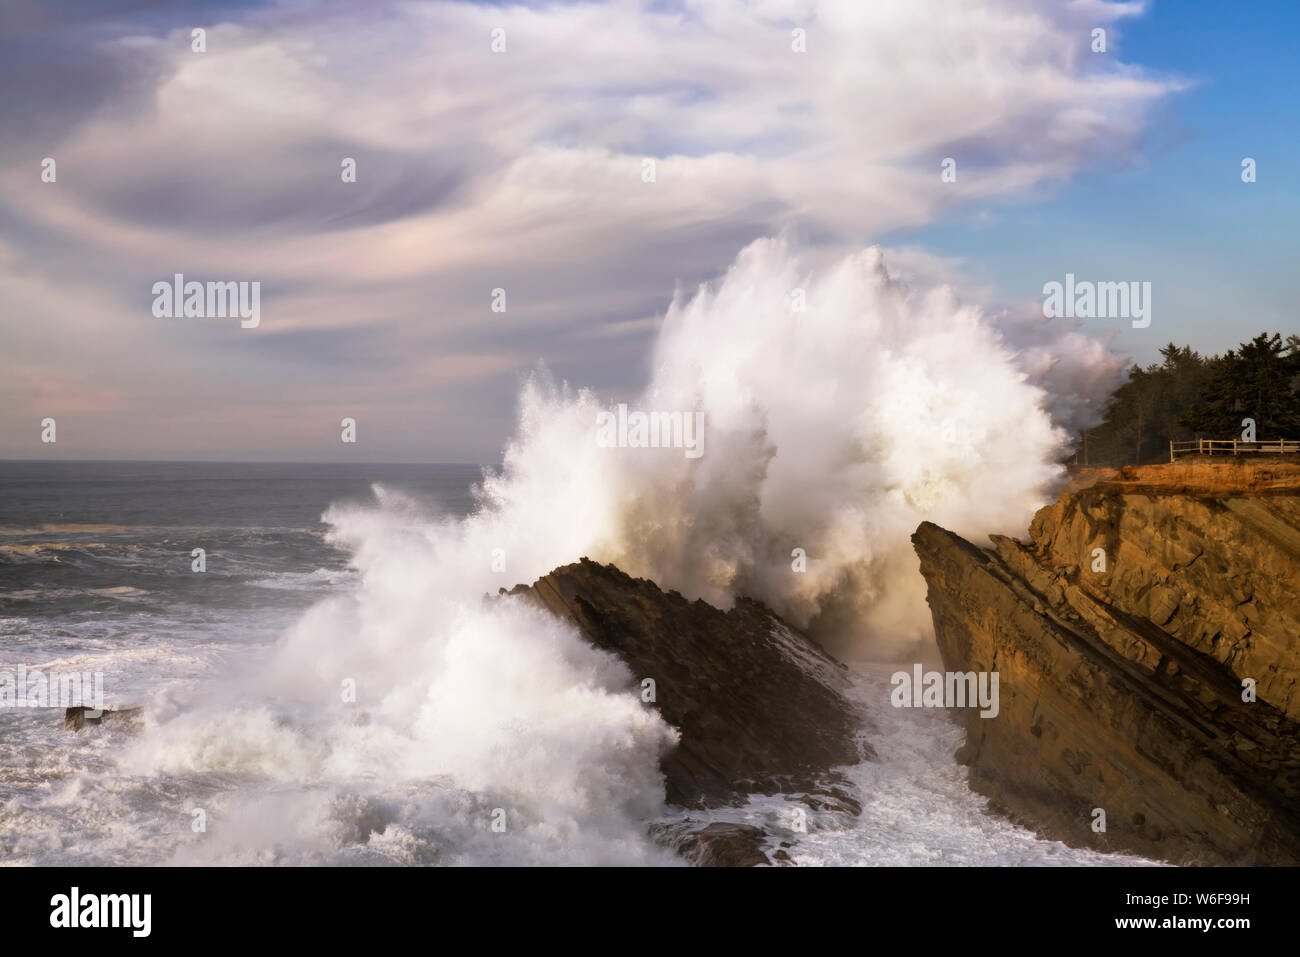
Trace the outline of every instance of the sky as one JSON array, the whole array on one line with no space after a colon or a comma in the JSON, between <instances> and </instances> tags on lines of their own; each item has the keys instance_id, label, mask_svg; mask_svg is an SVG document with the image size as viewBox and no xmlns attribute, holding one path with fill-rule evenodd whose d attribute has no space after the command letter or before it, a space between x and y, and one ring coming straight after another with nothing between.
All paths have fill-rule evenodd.
<instances>
[{"instance_id":1,"label":"sky","mask_svg":"<svg viewBox=\"0 0 1300 957\"><path fill-rule=\"evenodd\" d=\"M1167 99L1150 115L1142 151L1123 166L1088 170L1046 197L997 209L976 209L898 239L921 244L937 255L961 259L973 280L990 287L1007 303L1040 303L1044 275L1151 280L1156 312L1148 329L1117 325L1113 344L1141 364L1160 360L1156 350L1171 341L1216 354L1261 331L1300 332L1300 271L1295 268L1300 187L1289 172L1300 135L1300 113L1293 100L1299 72L1294 48L1300 36L1300 5L1283 2L1248 2L1229 6L1210 0L1166 1L1149 5L1145 14L1126 22L1115 47L1118 55L1159 75L1179 77L1190 86ZM1256 159L1256 183L1241 182L1242 158Z\"/></svg>"},{"instance_id":2,"label":"sky","mask_svg":"<svg viewBox=\"0 0 1300 957\"><path fill-rule=\"evenodd\" d=\"M273 2L232 4L10 0L0 22L0 458L495 462L514 427L519 383L539 365L616 403L644 386L659 324L674 295L719 276L750 241L780 233L826 251L882 245L890 268L911 283L946 283L988 312L1041 317L1043 284L1071 274L1100 281L1151 281L1153 323L1141 331L1116 320L1085 320L1081 329L1144 363L1168 340L1219 352L1265 328L1295 332L1297 182L1288 170L1296 134L1294 43L1300 16L1294 4L1003 0L698 0L538 4ZM179 273L190 280L260 282L260 321L154 315L154 285ZM356 419L358 443L340 444L342 418ZM1241 182L1242 158L1257 160L1257 182ZM40 441L45 418L57 420L57 442ZM956 181L940 179L943 159L956 159ZM356 182L342 181L344 158L356 160ZM1106 52L1091 50L1097 28L1106 30Z\"/></svg>"}]
</instances>

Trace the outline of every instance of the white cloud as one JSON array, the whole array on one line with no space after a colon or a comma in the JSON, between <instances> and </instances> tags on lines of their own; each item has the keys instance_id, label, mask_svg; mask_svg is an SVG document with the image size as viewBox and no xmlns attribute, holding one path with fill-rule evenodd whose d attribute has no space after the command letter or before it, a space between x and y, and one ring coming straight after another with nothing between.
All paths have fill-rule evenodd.
<instances>
[{"instance_id":1,"label":"white cloud","mask_svg":"<svg viewBox=\"0 0 1300 957\"><path fill-rule=\"evenodd\" d=\"M184 411L188 398L229 383L250 401L273 402L289 377L304 415L370 386L445 367L429 356L475 356L447 388L481 374L502 398L463 417L478 424L437 423L432 447L490 456L508 429L515 373L541 356L560 366L604 326L623 328L665 306L677 282L692 283L723 268L746 241L788 227L826 243L860 243L882 233L930 223L958 204L1012 195L1065 178L1101 156L1122 160L1134 150L1146 108L1177 85L1087 50L1090 29L1136 13L1135 6L1093 2L1047 7L1029 0L901 0L869 3L690 0L682 3L557 4L533 8L434 3L363 9L287 5L208 27L208 53L194 54L186 31L100 38L98 53L131 63L153 92L107 102L52 143L27 143L29 154L59 159L59 183L39 184L34 164L11 166L1 177L8 215L28 227L12 239L0 276L30 283L28 320L6 329L29 357L50 337L67 343L66 359L46 373L66 376L70 363L94 390L134 395L140 433L120 429L121 454L154 454L146 419ZM150 283L174 273L264 282L262 341L213 353L211 337L147 320ZM288 332L361 335L378 357L372 365L340 369L338 352L301 339L292 358L277 354L274 339ZM0 453L19 455L30 441L31 394L9 386L0 418ZM240 437L265 426L233 419L192 439L239 455ZM488 313L487 293L498 285L511 291L509 314ZM420 420L408 394L394 392L394 415ZM625 348L614 359L624 380L642 374ZM339 182L341 157L358 159L359 183ZM285 454L313 458L312 447L285 436ZM939 161L957 159L957 182L940 182ZM807 29L807 54L792 53L790 30ZM490 52L490 30L506 29L507 53ZM644 157L656 159L656 183L640 180ZM600 360L587 348L582 370Z\"/></svg>"}]
</instances>

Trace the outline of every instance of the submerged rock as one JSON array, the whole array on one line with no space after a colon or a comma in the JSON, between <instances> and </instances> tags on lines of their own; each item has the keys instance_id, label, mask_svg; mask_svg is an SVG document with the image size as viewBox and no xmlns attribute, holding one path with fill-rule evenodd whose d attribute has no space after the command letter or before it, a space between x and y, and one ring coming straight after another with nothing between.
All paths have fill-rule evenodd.
<instances>
[{"instance_id":1,"label":"submerged rock","mask_svg":"<svg viewBox=\"0 0 1300 957\"><path fill-rule=\"evenodd\" d=\"M680 732L680 743L662 759L668 801L683 808L702 808L744 804L751 794L797 793L819 795L819 804L856 814L860 808L843 778L833 770L871 755L860 739L862 716L847 696L847 669L760 603L742 598L726 613L702 601L689 601L676 592L664 592L651 581L632 578L613 566L585 560L558 568L529 586L519 585L509 593L533 600L576 627L589 642L622 658L635 678L628 690L646 697L646 679L653 681L653 707ZM722 828L714 824L676 844L685 853L718 862L762 863L763 854L740 853L740 824ZM726 850L717 844L725 830Z\"/></svg>"},{"instance_id":2,"label":"submerged rock","mask_svg":"<svg viewBox=\"0 0 1300 957\"><path fill-rule=\"evenodd\" d=\"M105 724L126 730L136 730L142 719L142 708L133 708L116 710L106 709L101 710L84 707L69 707L65 709L64 726L66 730L80 731L88 727L96 727Z\"/></svg>"},{"instance_id":3,"label":"submerged rock","mask_svg":"<svg viewBox=\"0 0 1300 957\"><path fill-rule=\"evenodd\" d=\"M946 670L1000 673L1000 710L995 718L981 718L972 710L954 711L968 732L959 758L971 766L971 785L1013 818L1072 845L1135 852L1179 863L1300 863L1300 466L1193 464L1124 469L1037 512L1026 543L995 535L991 551L926 522L913 535Z\"/></svg>"},{"instance_id":4,"label":"submerged rock","mask_svg":"<svg viewBox=\"0 0 1300 957\"><path fill-rule=\"evenodd\" d=\"M772 863L763 849L767 836L765 831L755 826L736 823L716 822L687 834L677 845L678 850L686 860L700 866L754 866Z\"/></svg>"}]
</instances>

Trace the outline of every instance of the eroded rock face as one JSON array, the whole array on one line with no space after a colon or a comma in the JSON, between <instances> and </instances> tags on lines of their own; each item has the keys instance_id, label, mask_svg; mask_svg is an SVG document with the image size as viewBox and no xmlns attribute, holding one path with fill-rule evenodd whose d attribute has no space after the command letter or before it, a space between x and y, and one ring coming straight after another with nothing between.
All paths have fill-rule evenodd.
<instances>
[{"instance_id":1,"label":"eroded rock face","mask_svg":"<svg viewBox=\"0 0 1300 957\"><path fill-rule=\"evenodd\" d=\"M529 586L518 586L510 592L536 601L576 627L592 644L616 654L630 667L639 694L643 679L653 678L656 706L666 721L681 731L680 744L662 760L669 802L683 807L698 808L743 804L752 793L813 793L856 812L857 808L831 769L860 761L866 746L859 743L861 716L844 694L848 677L845 668L759 603L742 599L728 612L659 588L648 580L631 578L613 566L585 560L558 568Z\"/></svg>"},{"instance_id":2,"label":"eroded rock face","mask_svg":"<svg viewBox=\"0 0 1300 957\"><path fill-rule=\"evenodd\" d=\"M960 758L971 766L971 783L1005 812L1049 836L1079 846L1131 851L1180 863L1300 863L1300 467L1237 464L1127 468L1062 498L1034 516L1028 543L995 536L991 552L927 522L913 535L946 670L1000 672L999 716L983 719L970 710L954 712L968 730ZM1106 832L1092 830L1095 808L1106 811ZM1243 701L1243 680L1252 678L1257 701Z\"/></svg>"}]
</instances>

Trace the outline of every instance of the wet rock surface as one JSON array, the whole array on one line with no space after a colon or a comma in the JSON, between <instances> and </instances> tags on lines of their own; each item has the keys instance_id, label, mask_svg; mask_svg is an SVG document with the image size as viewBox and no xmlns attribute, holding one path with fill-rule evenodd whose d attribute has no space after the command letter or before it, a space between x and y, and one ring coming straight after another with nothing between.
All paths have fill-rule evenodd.
<instances>
[{"instance_id":1,"label":"wet rock surface","mask_svg":"<svg viewBox=\"0 0 1300 957\"><path fill-rule=\"evenodd\" d=\"M529 586L517 586L511 593L533 599L576 627L592 644L618 655L632 671L639 694L645 678L654 680L654 706L681 734L680 744L663 760L669 802L684 807L714 807L742 803L752 793L803 792L821 790L836 766L855 763L865 756L859 737L863 718L845 695L848 682L846 669L760 603L742 599L726 613L702 601L689 601L676 592L665 592L648 580L630 578L616 567L586 560L558 568Z\"/></svg>"},{"instance_id":2,"label":"wet rock surface","mask_svg":"<svg viewBox=\"0 0 1300 957\"><path fill-rule=\"evenodd\" d=\"M802 804L856 813L861 809L849 785L834 769L871 756L862 738L864 717L845 695L849 680L845 668L760 603L744 599L725 612L702 601L690 601L647 580L631 578L615 567L585 560L556 569L529 586L517 586L510 593L537 602L577 628L589 642L622 658L635 678L628 690L642 695L646 678L654 681L654 706L680 733L680 743L662 759L668 802L685 809L743 805L752 794L791 793ZM689 833L674 832L669 841L692 861L711 864L757 864L769 860L761 848L764 832L751 826L715 823Z\"/></svg>"},{"instance_id":3,"label":"wet rock surface","mask_svg":"<svg viewBox=\"0 0 1300 957\"><path fill-rule=\"evenodd\" d=\"M86 707L69 707L65 709L64 726L66 730L78 731L105 726L131 731L138 729L142 720L142 708L133 708L116 710L108 709L99 710Z\"/></svg>"},{"instance_id":4,"label":"wet rock surface","mask_svg":"<svg viewBox=\"0 0 1300 957\"><path fill-rule=\"evenodd\" d=\"M699 866L754 866L772 863L763 848L767 838L766 832L755 826L735 823L715 822L687 834L677 846L679 853L690 862Z\"/></svg>"}]
</instances>

